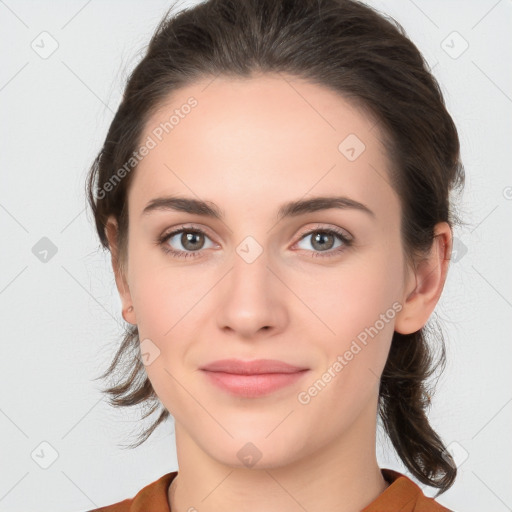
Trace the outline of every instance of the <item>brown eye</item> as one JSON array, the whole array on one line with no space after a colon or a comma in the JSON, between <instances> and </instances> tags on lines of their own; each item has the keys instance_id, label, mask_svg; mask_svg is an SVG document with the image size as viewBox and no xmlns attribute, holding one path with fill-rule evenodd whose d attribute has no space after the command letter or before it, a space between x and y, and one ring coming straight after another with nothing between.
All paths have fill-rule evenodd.
<instances>
[{"instance_id":1,"label":"brown eye","mask_svg":"<svg viewBox=\"0 0 512 512\"><path fill-rule=\"evenodd\" d=\"M332 248L335 242L336 238L334 235L323 232L316 232L312 237L312 245L315 249L320 250L328 250Z\"/></svg>"},{"instance_id":2,"label":"brown eye","mask_svg":"<svg viewBox=\"0 0 512 512\"><path fill-rule=\"evenodd\" d=\"M159 243L163 248L166 253L169 253L178 258L193 257L200 256L203 249L214 247L214 245L209 238L202 230L182 228L164 235L159 239ZM210 240L210 246L205 246L206 241Z\"/></svg>"},{"instance_id":3,"label":"brown eye","mask_svg":"<svg viewBox=\"0 0 512 512\"><path fill-rule=\"evenodd\" d=\"M352 244L352 239L347 237L343 232L332 229L317 229L310 231L303 235L298 244L300 244L308 240L310 240L309 244L313 250L311 255L315 257L320 256L333 256L338 254L343 251ZM309 251L308 244L304 243L305 246L298 247ZM337 240L339 245L335 245Z\"/></svg>"},{"instance_id":4,"label":"brown eye","mask_svg":"<svg viewBox=\"0 0 512 512\"><path fill-rule=\"evenodd\" d=\"M204 238L205 238L203 234L198 232L191 232L183 231L179 240L183 247L187 250L193 251L201 249L204 243Z\"/></svg>"}]
</instances>

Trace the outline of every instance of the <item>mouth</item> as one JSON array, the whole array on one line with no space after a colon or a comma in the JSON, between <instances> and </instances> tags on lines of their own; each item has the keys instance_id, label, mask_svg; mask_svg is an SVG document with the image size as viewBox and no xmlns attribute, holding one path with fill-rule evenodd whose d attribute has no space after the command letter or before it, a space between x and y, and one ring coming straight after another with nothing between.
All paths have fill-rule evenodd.
<instances>
[{"instance_id":1,"label":"mouth","mask_svg":"<svg viewBox=\"0 0 512 512\"><path fill-rule=\"evenodd\" d=\"M209 364L201 368L207 379L220 389L234 396L252 398L268 395L296 383L309 372L308 368L291 365L282 361L274 360L256 360L252 361L230 360L221 360Z\"/></svg>"}]
</instances>

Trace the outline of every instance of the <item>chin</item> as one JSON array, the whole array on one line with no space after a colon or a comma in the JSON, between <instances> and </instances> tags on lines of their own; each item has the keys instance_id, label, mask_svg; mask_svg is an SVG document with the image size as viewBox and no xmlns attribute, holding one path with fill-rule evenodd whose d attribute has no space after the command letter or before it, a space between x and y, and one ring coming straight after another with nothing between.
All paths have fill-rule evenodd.
<instances>
[{"instance_id":1,"label":"chin","mask_svg":"<svg viewBox=\"0 0 512 512\"><path fill-rule=\"evenodd\" d=\"M245 468L251 470L258 470L279 468L295 462L301 458L301 454L297 449L298 443L293 440L290 436L286 436L289 442L285 443L279 438L272 439L272 434L266 438L269 432L265 429L256 436L248 435L236 436L228 441L224 439L224 442L215 443L213 451L210 446L208 450L210 456L222 464L238 469Z\"/></svg>"}]
</instances>

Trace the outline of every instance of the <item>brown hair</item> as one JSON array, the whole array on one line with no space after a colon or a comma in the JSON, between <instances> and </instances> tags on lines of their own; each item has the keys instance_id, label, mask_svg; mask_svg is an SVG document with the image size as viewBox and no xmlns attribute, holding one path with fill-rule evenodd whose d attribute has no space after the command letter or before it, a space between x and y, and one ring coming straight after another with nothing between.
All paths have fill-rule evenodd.
<instances>
[{"instance_id":1,"label":"brown hair","mask_svg":"<svg viewBox=\"0 0 512 512\"><path fill-rule=\"evenodd\" d=\"M120 180L118 172L132 157L139 144L147 119L173 91L206 77L225 76L250 78L255 73L285 73L331 88L378 120L391 163L390 178L400 198L402 213L401 231L405 256L411 265L433 246L435 223L461 224L450 206L450 191L464 186L464 169L460 161L458 133L445 105L440 88L419 51L396 21L355 0L209 0L172 15L168 11L155 31L144 57L130 75L124 93L103 145L90 170L87 182L87 195L103 248L109 249L105 228L108 215L114 215L119 225L118 244L121 269L126 256L128 219L127 194L134 172L129 172ZM427 387L427 380L435 370L445 365L444 339L440 330L427 327L408 335L394 333L390 352L381 378L379 394L379 413L392 444L409 471L421 482L445 491L453 484L457 471L454 460L429 422L426 413L434 389ZM137 326L130 326L109 368L99 378L118 374L114 371L119 368L120 382L104 390L113 406L151 405L143 419L160 407L160 414L154 423L141 434L137 446L143 443L160 423L170 416L155 394L141 361ZM431 329L435 347L441 350L439 361L434 365L431 347L427 344L426 328Z\"/></svg>"}]
</instances>

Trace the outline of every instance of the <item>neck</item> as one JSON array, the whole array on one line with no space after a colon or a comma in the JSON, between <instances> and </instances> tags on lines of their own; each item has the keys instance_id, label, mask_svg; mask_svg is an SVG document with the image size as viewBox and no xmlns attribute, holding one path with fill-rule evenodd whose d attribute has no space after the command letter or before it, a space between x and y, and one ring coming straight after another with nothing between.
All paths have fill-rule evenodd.
<instances>
[{"instance_id":1,"label":"neck","mask_svg":"<svg viewBox=\"0 0 512 512\"><path fill-rule=\"evenodd\" d=\"M203 512L225 512L240 510L247 512L295 512L301 509L311 512L334 510L341 512L358 512L375 500L388 486L377 463L375 452L375 416L373 424L369 419L376 412L369 408L369 416L362 415L343 436L313 453L285 465L263 466L259 468L237 467L222 463L205 453L187 433L181 424L176 421L175 427L179 470L169 489L168 498L172 512L184 512L196 510Z\"/></svg>"}]
</instances>

